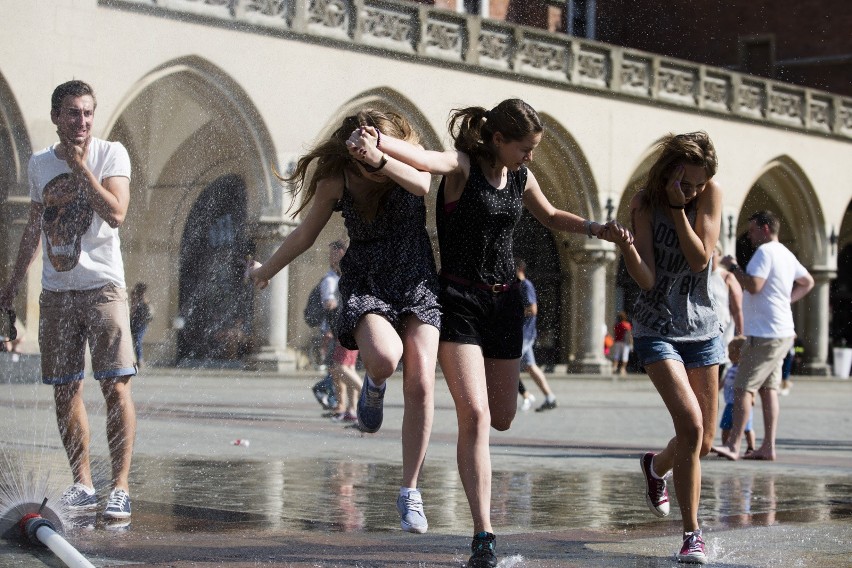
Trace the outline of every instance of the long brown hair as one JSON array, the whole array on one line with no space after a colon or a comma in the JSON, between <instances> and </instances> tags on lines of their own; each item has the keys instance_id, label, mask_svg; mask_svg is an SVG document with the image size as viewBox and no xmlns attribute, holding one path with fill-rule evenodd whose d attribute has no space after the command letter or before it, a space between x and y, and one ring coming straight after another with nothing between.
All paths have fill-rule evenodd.
<instances>
[{"instance_id":1,"label":"long brown hair","mask_svg":"<svg viewBox=\"0 0 852 568\"><path fill-rule=\"evenodd\" d=\"M645 186L646 191L643 206L651 206L663 209L668 209L668 198L665 189L670 176L677 165L682 164L702 166L707 174L708 180L714 176L718 167L718 163L714 145L705 131L699 131L679 135L669 134L658 143L657 150L660 154L650 169Z\"/></svg>"},{"instance_id":2,"label":"long brown hair","mask_svg":"<svg viewBox=\"0 0 852 568\"><path fill-rule=\"evenodd\" d=\"M449 119L449 130L454 142L455 149L466 154L475 160L482 160L493 166L496 162L497 153L493 140L494 133L500 132L508 141L520 140L530 134L536 134L543 131L543 125L536 111L528 104L520 99L506 99L490 110L480 107L469 107L453 110Z\"/></svg>"},{"instance_id":3,"label":"long brown hair","mask_svg":"<svg viewBox=\"0 0 852 568\"><path fill-rule=\"evenodd\" d=\"M340 125L327 140L321 142L298 160L295 169L291 175L283 177L276 172L276 176L283 181L294 185L292 192L293 196L304 195L301 203L292 215L293 218L306 208L315 195L317 185L320 180L336 176L342 176L346 167L352 164L352 158L345 143L355 129L365 126L373 126L381 132L414 144L420 140L408 121L402 116L392 112L385 112L374 109L365 109L353 115L346 116ZM316 166L309 176L309 168L316 159Z\"/></svg>"}]
</instances>

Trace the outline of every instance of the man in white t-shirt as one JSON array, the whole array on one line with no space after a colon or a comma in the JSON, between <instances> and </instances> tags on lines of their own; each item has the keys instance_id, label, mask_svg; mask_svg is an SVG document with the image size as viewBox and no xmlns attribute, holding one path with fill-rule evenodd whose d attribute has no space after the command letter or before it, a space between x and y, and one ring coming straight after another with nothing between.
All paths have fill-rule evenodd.
<instances>
[{"instance_id":1,"label":"man in white t-shirt","mask_svg":"<svg viewBox=\"0 0 852 568\"><path fill-rule=\"evenodd\" d=\"M85 344L89 343L94 377L99 382L107 407L107 436L112 464L112 487L103 517L113 522L127 523L131 513L128 482L136 424L135 410L129 381L137 371L131 336L124 272L118 229L126 215L129 203L130 159L123 145L91 137L96 101L92 87L78 79L58 85L51 98L51 120L56 125L59 142L31 156L28 169L31 202L30 211L10 280L0 293L0 307L9 309L39 248L43 245L42 291L40 299L39 343L42 357L42 382L53 386L58 427L71 466L74 483L62 496L62 505L70 512L97 508L98 502L92 479L89 454L89 422L83 398Z\"/></svg>"},{"instance_id":2,"label":"man in white t-shirt","mask_svg":"<svg viewBox=\"0 0 852 568\"><path fill-rule=\"evenodd\" d=\"M738 460L741 439L756 392L760 392L764 419L764 437L760 447L742 457L749 459L773 461L776 457L775 443L779 413L778 392L781 382L782 361L794 343L795 333L791 304L803 298L814 286L814 279L790 251L778 241L780 221L771 211L758 211L749 218L748 237L757 248L744 272L729 255L721 262L737 279L746 293L743 298L744 331L747 341L742 348L740 364L734 385L734 400L733 423L727 445L712 448L716 453L731 460Z\"/></svg>"}]
</instances>

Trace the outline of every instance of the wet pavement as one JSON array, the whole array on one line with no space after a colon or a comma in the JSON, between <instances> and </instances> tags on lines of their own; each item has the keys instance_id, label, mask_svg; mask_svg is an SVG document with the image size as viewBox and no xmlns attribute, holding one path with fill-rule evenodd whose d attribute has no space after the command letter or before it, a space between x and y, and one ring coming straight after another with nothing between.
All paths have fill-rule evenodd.
<instances>
[{"instance_id":1,"label":"wet pavement","mask_svg":"<svg viewBox=\"0 0 852 568\"><path fill-rule=\"evenodd\" d=\"M99 515L60 520L65 537L96 566L229 566L325 567L464 566L470 541L470 516L455 464L455 411L444 383L437 383L435 427L420 484L430 525L427 535L403 534L394 505L401 476L400 426L402 413L401 382L395 377L389 385L384 426L377 435L365 435L324 418L309 389L316 377L301 373L283 376L228 372L151 369L133 381L139 424L131 484L133 515L130 526L105 525ZM670 518L656 519L646 508L638 459L644 451L659 449L672 434L671 421L648 380L639 376L620 380L564 375L549 378L560 402L556 411L520 412L509 432L492 432L493 493L492 514L502 567L675 567L672 555L679 544L680 524L675 497ZM777 462L730 462L717 458L704 459L700 517L712 565L735 567L761 566L852 566L852 381L801 377L789 397L782 397ZM0 512L6 513L16 496L25 501L54 503L71 478L54 421L50 388L39 385L0 383ZM86 394L91 416L95 479L105 504L109 474L100 392L89 379ZM0 541L0 566L60 566L51 554L8 536ZM759 413L754 416L758 437L763 431ZM249 440L249 445L232 445L236 439Z\"/></svg>"}]
</instances>

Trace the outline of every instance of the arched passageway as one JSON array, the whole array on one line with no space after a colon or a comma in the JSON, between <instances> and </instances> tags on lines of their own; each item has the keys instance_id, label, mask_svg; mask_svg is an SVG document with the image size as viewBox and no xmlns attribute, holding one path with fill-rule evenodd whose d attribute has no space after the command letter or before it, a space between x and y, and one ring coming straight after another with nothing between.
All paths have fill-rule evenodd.
<instances>
[{"instance_id":1,"label":"arched passageway","mask_svg":"<svg viewBox=\"0 0 852 568\"><path fill-rule=\"evenodd\" d=\"M177 337L177 361L179 365L213 364L219 366L229 361L236 361L249 354L252 334L252 290L244 284L245 261L252 253L252 246L247 234L246 211L246 189L244 181L237 175L227 175L217 179L203 191L190 210L181 240L179 262L179 312L182 322Z\"/></svg>"},{"instance_id":2,"label":"arched passageway","mask_svg":"<svg viewBox=\"0 0 852 568\"><path fill-rule=\"evenodd\" d=\"M14 94L0 72L0 228L3 232L0 236L0 283L7 282L14 263L24 224L28 217L30 201L26 177L27 165L31 152L31 143ZM30 304L27 300L28 290L22 289L15 304L18 317L26 324L35 314L28 314L26 306Z\"/></svg>"},{"instance_id":3,"label":"arched passageway","mask_svg":"<svg viewBox=\"0 0 852 568\"><path fill-rule=\"evenodd\" d=\"M215 66L196 56L168 62L143 77L126 97L107 130L109 139L121 141L130 153L133 170L130 207L122 232L127 283L146 281L155 317L146 336L146 358L153 363L170 364L177 360L216 358L222 356L196 334L196 329L208 329L213 322L186 316L194 294L204 295L204 287L189 284L193 279L187 259L207 260L200 251L221 251L216 247L205 249L206 230L224 222L226 215L241 255L247 241L253 239L259 217L280 215L282 196L271 170L277 159L265 126L248 97L236 83ZM245 301L235 289L225 288L219 302L237 305ZM271 339L263 334L254 343L265 347ZM257 316L247 313L249 328L258 323ZM239 187L237 194L224 198L221 193ZM182 316L187 327L178 331L177 318Z\"/></svg>"},{"instance_id":4,"label":"arched passageway","mask_svg":"<svg viewBox=\"0 0 852 568\"><path fill-rule=\"evenodd\" d=\"M769 162L760 170L747 194L737 217L735 233L737 262L745 267L755 250L747 236L749 217L759 210L770 210L781 219L779 241L786 246L811 273L816 283L814 290L792 308L798 336L796 343L802 347L803 353L794 372L823 375L829 372L827 364L829 326L828 299L830 281L835 277L834 272L826 267L826 259L830 255L828 237L825 233L825 221L813 188L807 176L793 160L786 156L781 156Z\"/></svg>"}]
</instances>

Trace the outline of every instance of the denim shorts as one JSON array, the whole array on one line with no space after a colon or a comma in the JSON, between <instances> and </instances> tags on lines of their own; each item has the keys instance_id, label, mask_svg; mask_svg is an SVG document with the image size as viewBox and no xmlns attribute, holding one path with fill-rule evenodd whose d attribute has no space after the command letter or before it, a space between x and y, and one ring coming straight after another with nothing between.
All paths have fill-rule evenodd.
<instances>
[{"instance_id":1,"label":"denim shorts","mask_svg":"<svg viewBox=\"0 0 852 568\"><path fill-rule=\"evenodd\" d=\"M726 351L721 335L711 339L693 342L673 341L658 337L635 337L634 342L634 351L641 366L646 366L667 359L679 361L688 369L716 365L725 361Z\"/></svg>"}]
</instances>

